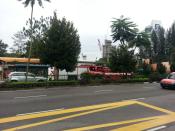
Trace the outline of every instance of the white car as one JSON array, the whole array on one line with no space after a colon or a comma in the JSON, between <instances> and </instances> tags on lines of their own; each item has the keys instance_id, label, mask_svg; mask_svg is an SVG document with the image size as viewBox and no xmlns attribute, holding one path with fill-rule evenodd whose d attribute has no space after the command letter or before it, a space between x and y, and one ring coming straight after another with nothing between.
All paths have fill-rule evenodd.
<instances>
[{"instance_id":1,"label":"white car","mask_svg":"<svg viewBox=\"0 0 175 131\"><path fill-rule=\"evenodd\" d=\"M11 72L8 76L8 81L15 82L25 82L26 78L26 72ZM47 81L47 78L43 77L37 77L33 74L32 73L28 73L28 79L27 77L28 81L33 82L42 82Z\"/></svg>"}]
</instances>

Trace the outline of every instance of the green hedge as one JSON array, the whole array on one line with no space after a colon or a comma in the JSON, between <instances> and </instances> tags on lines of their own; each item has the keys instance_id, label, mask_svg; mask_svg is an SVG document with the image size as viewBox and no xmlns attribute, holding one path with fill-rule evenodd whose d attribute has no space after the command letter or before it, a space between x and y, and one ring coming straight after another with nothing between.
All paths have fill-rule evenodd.
<instances>
[{"instance_id":1,"label":"green hedge","mask_svg":"<svg viewBox=\"0 0 175 131\"><path fill-rule=\"evenodd\" d=\"M107 84L124 83L131 83L146 82L150 80L147 78L134 78L132 79L126 79L114 81L108 80L91 80L85 83L80 81L57 81L41 82L11 82L5 83L1 85L0 86L0 90L9 89L7 88L12 89L28 89L40 87L44 87L61 86L70 86L83 85L81 86L88 85L96 85Z\"/></svg>"},{"instance_id":2,"label":"green hedge","mask_svg":"<svg viewBox=\"0 0 175 131\"><path fill-rule=\"evenodd\" d=\"M4 88L4 87L7 88L27 88L42 87L57 86L61 86L74 85L78 85L79 83L79 81L50 81L48 82L11 82L2 84L1 87Z\"/></svg>"}]
</instances>

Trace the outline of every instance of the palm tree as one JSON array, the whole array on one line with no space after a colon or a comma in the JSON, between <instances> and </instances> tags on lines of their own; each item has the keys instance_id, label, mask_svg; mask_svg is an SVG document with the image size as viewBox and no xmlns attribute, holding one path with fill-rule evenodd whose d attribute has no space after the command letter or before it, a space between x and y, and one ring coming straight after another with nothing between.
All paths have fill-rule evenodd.
<instances>
[{"instance_id":1,"label":"palm tree","mask_svg":"<svg viewBox=\"0 0 175 131\"><path fill-rule=\"evenodd\" d=\"M125 42L128 42L134 38L138 30L136 27L137 25L131 21L130 20L129 18L124 18L124 16L122 16L118 19L114 18L114 21L112 21L111 30L112 28L112 37L114 42L118 41L119 40L121 44L125 44Z\"/></svg>"},{"instance_id":2,"label":"palm tree","mask_svg":"<svg viewBox=\"0 0 175 131\"><path fill-rule=\"evenodd\" d=\"M142 46L143 47L149 47L151 43L150 42L148 34L144 32L139 32L141 33L137 33L134 39L129 42L129 47L135 47L134 51L137 47L138 47L138 48Z\"/></svg>"},{"instance_id":3,"label":"palm tree","mask_svg":"<svg viewBox=\"0 0 175 131\"><path fill-rule=\"evenodd\" d=\"M149 58L150 56L151 42L150 44L149 35L145 32L140 32L138 33L137 33L134 39L130 41L129 41L128 45L129 43L129 48L133 48L134 47L133 53L134 51L135 53L136 48L140 49L139 50L139 54L138 54L140 58Z\"/></svg>"},{"instance_id":4,"label":"palm tree","mask_svg":"<svg viewBox=\"0 0 175 131\"><path fill-rule=\"evenodd\" d=\"M26 71L26 80L27 82L29 67L30 60L31 54L32 44L33 38L33 34L32 36L33 32L33 20L32 22L33 18L33 13L35 2L36 0L25 0L23 3L26 8L30 3L31 7L31 14L30 23L31 33L30 34L31 42L29 46L29 50L28 59ZM43 6L42 0L37 0L39 5L40 7L44 7ZM44 1L50 2L50 0L46 0ZM22 0L17 0L20 1L24 1Z\"/></svg>"}]
</instances>

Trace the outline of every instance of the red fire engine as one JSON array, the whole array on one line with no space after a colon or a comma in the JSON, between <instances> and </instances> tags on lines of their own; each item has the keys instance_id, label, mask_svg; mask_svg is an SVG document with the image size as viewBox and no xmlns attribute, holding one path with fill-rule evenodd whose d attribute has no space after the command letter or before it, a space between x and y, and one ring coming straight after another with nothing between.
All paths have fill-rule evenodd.
<instances>
[{"instance_id":1,"label":"red fire engine","mask_svg":"<svg viewBox=\"0 0 175 131\"><path fill-rule=\"evenodd\" d=\"M77 68L87 68L87 72L85 72L93 75L103 75L104 79L107 80L118 80L122 78L122 77L127 75L129 77L133 74L131 73L115 73L110 71L112 70L108 67L99 66L89 65L81 65Z\"/></svg>"}]
</instances>

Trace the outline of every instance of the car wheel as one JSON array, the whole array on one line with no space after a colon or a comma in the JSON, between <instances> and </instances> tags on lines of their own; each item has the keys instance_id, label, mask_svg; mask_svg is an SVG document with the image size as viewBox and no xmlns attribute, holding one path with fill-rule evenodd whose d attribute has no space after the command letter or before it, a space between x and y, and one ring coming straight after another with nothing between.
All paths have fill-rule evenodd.
<instances>
[{"instance_id":1,"label":"car wheel","mask_svg":"<svg viewBox=\"0 0 175 131\"><path fill-rule=\"evenodd\" d=\"M166 89L168 88L164 86L160 86L163 88L161 89Z\"/></svg>"}]
</instances>

